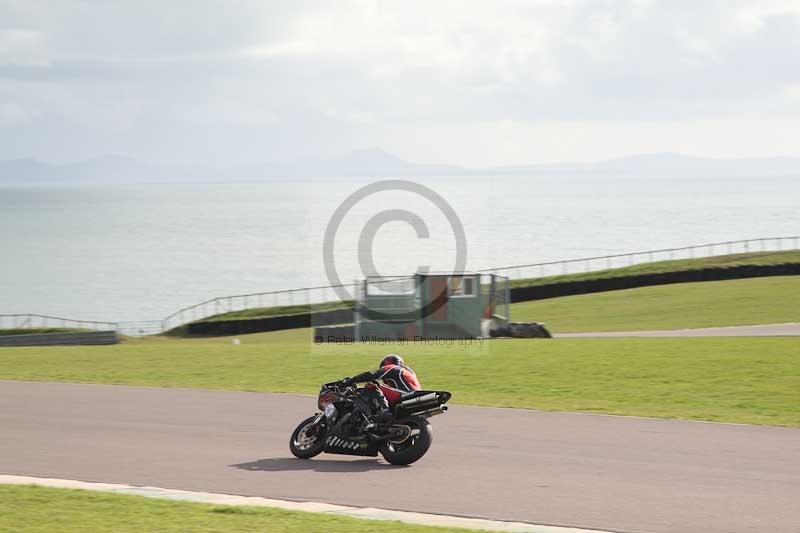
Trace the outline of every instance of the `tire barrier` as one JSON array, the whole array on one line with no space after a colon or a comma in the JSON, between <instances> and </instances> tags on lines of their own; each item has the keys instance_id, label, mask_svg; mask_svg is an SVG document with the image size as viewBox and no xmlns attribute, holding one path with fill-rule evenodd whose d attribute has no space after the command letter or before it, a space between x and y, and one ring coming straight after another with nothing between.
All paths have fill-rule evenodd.
<instances>
[{"instance_id":1,"label":"tire barrier","mask_svg":"<svg viewBox=\"0 0 800 533\"><path fill-rule=\"evenodd\" d=\"M187 325L187 333L193 335L222 336L303 328L317 326L353 323L353 310L348 308L328 311L324 311L291 315L286 315L249 319L242 319L194 322Z\"/></svg>"},{"instance_id":2,"label":"tire barrier","mask_svg":"<svg viewBox=\"0 0 800 533\"><path fill-rule=\"evenodd\" d=\"M0 336L0 347L46 346L89 345L103 345L118 344L119 338L115 331L93 331L91 332L42 333Z\"/></svg>"},{"instance_id":3,"label":"tire barrier","mask_svg":"<svg viewBox=\"0 0 800 533\"><path fill-rule=\"evenodd\" d=\"M490 337L532 338L552 338L552 334L548 331L543 323L534 322L530 323L510 323L506 326L502 326L489 331Z\"/></svg>"}]
</instances>

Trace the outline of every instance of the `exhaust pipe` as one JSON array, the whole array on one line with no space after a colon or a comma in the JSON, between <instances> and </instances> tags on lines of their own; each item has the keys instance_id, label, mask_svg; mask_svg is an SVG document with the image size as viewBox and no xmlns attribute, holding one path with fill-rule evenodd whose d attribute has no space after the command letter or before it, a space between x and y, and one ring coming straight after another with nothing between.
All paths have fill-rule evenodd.
<instances>
[{"instance_id":1,"label":"exhaust pipe","mask_svg":"<svg viewBox=\"0 0 800 533\"><path fill-rule=\"evenodd\" d=\"M430 403L438 403L437 393L430 393L425 395L403 401L399 405L405 408L409 408L413 406Z\"/></svg>"},{"instance_id":2,"label":"exhaust pipe","mask_svg":"<svg viewBox=\"0 0 800 533\"><path fill-rule=\"evenodd\" d=\"M414 415L425 418L429 418L438 415L442 414L448 410L448 406L443 405L436 408L421 412Z\"/></svg>"}]
</instances>

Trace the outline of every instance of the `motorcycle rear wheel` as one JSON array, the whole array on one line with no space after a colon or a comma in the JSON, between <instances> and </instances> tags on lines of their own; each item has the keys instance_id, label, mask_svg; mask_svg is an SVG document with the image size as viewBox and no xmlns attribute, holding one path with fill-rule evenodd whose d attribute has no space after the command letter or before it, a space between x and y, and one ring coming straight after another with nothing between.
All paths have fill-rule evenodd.
<instances>
[{"instance_id":1,"label":"motorcycle rear wheel","mask_svg":"<svg viewBox=\"0 0 800 533\"><path fill-rule=\"evenodd\" d=\"M431 446L433 437L431 426L427 420L420 418L415 418L402 423L411 426L414 434L402 443L398 444L387 442L381 445L380 452L386 461L393 465L408 465L422 458Z\"/></svg>"},{"instance_id":2,"label":"motorcycle rear wheel","mask_svg":"<svg viewBox=\"0 0 800 533\"><path fill-rule=\"evenodd\" d=\"M309 459L319 454L323 451L325 443L325 432L324 427L318 426L314 428L313 423L317 417L313 416L302 421L293 432L289 441L290 452L296 457L302 459ZM308 432L314 430L315 434L309 436Z\"/></svg>"}]
</instances>

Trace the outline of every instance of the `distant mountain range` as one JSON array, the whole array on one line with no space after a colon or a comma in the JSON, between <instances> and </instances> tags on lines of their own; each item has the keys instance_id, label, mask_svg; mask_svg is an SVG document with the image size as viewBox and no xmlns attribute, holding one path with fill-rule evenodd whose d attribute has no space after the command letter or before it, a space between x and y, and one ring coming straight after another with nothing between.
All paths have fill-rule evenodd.
<instances>
[{"instance_id":1,"label":"distant mountain range","mask_svg":"<svg viewBox=\"0 0 800 533\"><path fill-rule=\"evenodd\" d=\"M542 164L480 168L469 168L452 165L428 164L409 162L379 149L365 149L335 158L304 159L290 163L267 163L259 165L240 166L234 165L218 169L154 165L124 156L112 155L61 165L50 164L31 158L0 161L0 184L49 183L117 183L169 181L223 181L241 179L251 180L284 178L409 177L464 176L482 177L495 176L533 176L582 175L691 178L714 177L737 177L800 176L800 158L789 157L722 159L696 157L673 153L643 154L595 162Z\"/></svg>"},{"instance_id":2,"label":"distant mountain range","mask_svg":"<svg viewBox=\"0 0 800 533\"><path fill-rule=\"evenodd\" d=\"M742 158L705 158L673 153L651 153L623 157L595 162L579 163L566 163L505 167L492 169L501 174L533 175L572 174L628 175L646 177L751 177L755 178L767 176L800 176L800 157Z\"/></svg>"},{"instance_id":3,"label":"distant mountain range","mask_svg":"<svg viewBox=\"0 0 800 533\"><path fill-rule=\"evenodd\" d=\"M160 172L153 167L130 157L110 155L62 165L54 165L30 158L0 161L0 183L75 182L115 182L122 183L141 180L151 180L159 177Z\"/></svg>"}]
</instances>

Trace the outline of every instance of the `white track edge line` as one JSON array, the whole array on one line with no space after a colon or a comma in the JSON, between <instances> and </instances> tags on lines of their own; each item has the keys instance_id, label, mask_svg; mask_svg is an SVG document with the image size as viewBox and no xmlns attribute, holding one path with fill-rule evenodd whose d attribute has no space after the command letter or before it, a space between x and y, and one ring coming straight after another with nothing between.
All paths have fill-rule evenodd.
<instances>
[{"instance_id":1,"label":"white track edge line","mask_svg":"<svg viewBox=\"0 0 800 533\"><path fill-rule=\"evenodd\" d=\"M502 521L372 508L362 508L314 502L299 502L251 496L244 496L133 485L91 482L72 480L0 474L0 484L11 485L31 485L58 488L77 489L182 501L220 505L250 506L269 507L292 511L310 512L345 516L362 519L397 521L422 525L476 529L513 533L612 533L606 531Z\"/></svg>"}]
</instances>

